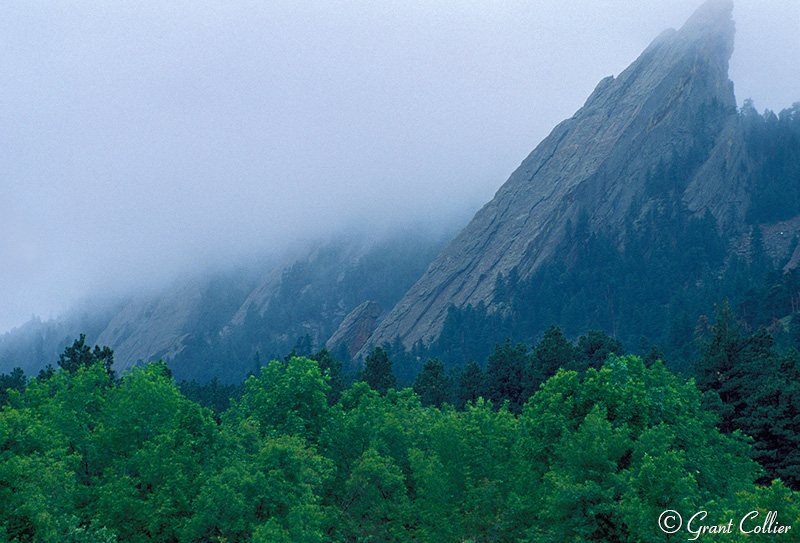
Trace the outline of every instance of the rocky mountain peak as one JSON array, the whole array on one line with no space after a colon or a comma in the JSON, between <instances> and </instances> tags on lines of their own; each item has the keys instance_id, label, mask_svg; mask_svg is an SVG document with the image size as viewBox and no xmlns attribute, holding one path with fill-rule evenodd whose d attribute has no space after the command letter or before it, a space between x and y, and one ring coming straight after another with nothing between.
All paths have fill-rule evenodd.
<instances>
[{"instance_id":1,"label":"rocky mountain peak","mask_svg":"<svg viewBox=\"0 0 800 543\"><path fill-rule=\"evenodd\" d=\"M732 83L728 80L728 62L733 50L734 27L730 0L707 0L680 30L663 31L630 66L616 77L603 78L581 109L560 124L538 145L483 208L430 266L426 273L383 320L359 354L364 356L371 347L399 337L408 348L419 340L430 341L440 333L448 307L482 303L492 310L495 279L515 268L523 279L562 250L569 226L585 220L592 231L603 230L624 246L624 231L634 209L642 216L667 197L693 214L711 213L722 228L741 225L748 205L743 174L747 168ZM681 178L668 187L653 187L653 167L680 163Z\"/></svg>"}]
</instances>

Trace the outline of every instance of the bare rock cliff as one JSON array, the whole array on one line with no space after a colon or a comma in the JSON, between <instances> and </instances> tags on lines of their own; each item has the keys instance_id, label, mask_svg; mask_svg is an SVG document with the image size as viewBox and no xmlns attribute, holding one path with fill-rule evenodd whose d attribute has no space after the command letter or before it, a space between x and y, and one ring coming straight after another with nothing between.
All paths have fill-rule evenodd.
<instances>
[{"instance_id":1,"label":"bare rock cliff","mask_svg":"<svg viewBox=\"0 0 800 543\"><path fill-rule=\"evenodd\" d=\"M653 201L649 184L654 165L682 160L686 175L672 193L690 213L711 212L723 228L741 225L748 205L743 178L747 167L732 85L728 78L728 62L733 51L734 25L730 0L710 0L703 4L679 31L665 30L620 76L603 78L581 109L560 124L528 156L495 195L447 247L378 327L359 354L363 357L372 347L399 337L408 348L419 340L429 341L439 335L449 306L484 303L491 308L495 277L516 267L523 278L559 251L569 225L587 219L592 230L603 229L623 243L624 223L633 207L644 214Z\"/></svg>"},{"instance_id":2,"label":"bare rock cliff","mask_svg":"<svg viewBox=\"0 0 800 543\"><path fill-rule=\"evenodd\" d=\"M357 352L360 350L376 327L378 317L380 316L381 308L377 302L371 301L366 301L357 307L347 315L338 328L326 343L325 346L329 351L333 352L339 349L343 343L347 346L349 353Z\"/></svg>"},{"instance_id":3,"label":"bare rock cliff","mask_svg":"<svg viewBox=\"0 0 800 543\"><path fill-rule=\"evenodd\" d=\"M144 296L131 301L116 314L96 340L96 344L113 346L115 356L115 370L120 374L133 367L145 363L175 356L183 347L182 342L186 335L185 330L195 314L202 295L203 285L195 281L178 281L162 292L149 296Z\"/></svg>"}]
</instances>

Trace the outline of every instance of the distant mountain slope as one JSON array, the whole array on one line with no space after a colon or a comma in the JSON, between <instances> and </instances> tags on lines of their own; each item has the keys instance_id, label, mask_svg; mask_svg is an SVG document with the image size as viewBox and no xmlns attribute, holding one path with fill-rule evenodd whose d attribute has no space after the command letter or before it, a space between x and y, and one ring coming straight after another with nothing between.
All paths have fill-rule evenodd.
<instances>
[{"instance_id":1,"label":"distant mountain slope","mask_svg":"<svg viewBox=\"0 0 800 543\"><path fill-rule=\"evenodd\" d=\"M263 279L242 298L239 305L220 326L202 328L193 320L170 357L169 363L177 377L202 381L215 377L228 381L236 381L272 357L282 357L294 348L300 354L308 354L324 345L353 310L367 302L371 302L378 307L391 308L421 275L449 237L442 238L422 231L402 230L376 241L356 237L320 244L290 264L264 274ZM350 351L338 349L336 355L349 370Z\"/></svg>"},{"instance_id":2,"label":"distant mountain slope","mask_svg":"<svg viewBox=\"0 0 800 543\"><path fill-rule=\"evenodd\" d=\"M282 357L294 347L301 351L321 348L353 310L365 304L371 308L371 322L366 329L361 321L359 347L373 329L377 317L376 308L391 308L420 276L452 235L452 231L431 232L422 227L404 227L378 238L361 235L353 235L296 249L282 264L273 264L257 270L249 269L180 279L157 291L132 297L103 309L86 310L52 321L42 322L37 319L0 337L0 372L6 373L19 366L30 376L48 364L56 364L59 353L81 333L87 333L87 343L111 346L115 353L115 369L120 373L142 363L160 359L167 360L178 379L238 381L270 357ZM350 352L339 348L339 356L347 364Z\"/></svg>"},{"instance_id":3,"label":"distant mountain slope","mask_svg":"<svg viewBox=\"0 0 800 543\"><path fill-rule=\"evenodd\" d=\"M734 230L743 226L749 203L746 182L750 168L727 66L733 49L734 26L730 0L711 0L702 5L679 31L665 30L620 76L603 79L576 115L558 125L525 160L485 206L435 260L426 273L383 320L359 355L364 356L370 348L400 338L407 349L421 340L429 343L441 333L449 307L483 304L492 310L497 279L513 272L523 280L554 257L571 250L564 245L572 228L583 222L592 231L604 231L620 250L625 244L626 223L641 221L667 196L692 215L702 217L708 210L722 229ZM653 175L660 168L672 175Z\"/></svg>"}]
</instances>

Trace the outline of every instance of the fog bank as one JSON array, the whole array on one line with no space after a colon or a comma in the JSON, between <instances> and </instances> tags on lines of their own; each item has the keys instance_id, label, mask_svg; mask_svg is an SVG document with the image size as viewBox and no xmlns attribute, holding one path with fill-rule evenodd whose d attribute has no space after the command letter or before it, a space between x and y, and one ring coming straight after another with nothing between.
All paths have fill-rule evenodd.
<instances>
[{"instance_id":1,"label":"fog bank","mask_svg":"<svg viewBox=\"0 0 800 543\"><path fill-rule=\"evenodd\" d=\"M221 267L350 227L378 230L412 222L430 222L433 228L467 217L490 198L517 165L556 124L577 110L601 78L622 71L665 27L679 27L698 6L699 0L664 2L550 0L494 3L430 2L197 2L67 3L8 1L0 4L0 93L3 97L0 143L0 255L0 332L21 324L33 314L50 319L87 294L104 295L162 284L189 270ZM794 0L759 2L739 0L734 10L738 33L730 70L738 101L751 97L758 108L781 109L800 98L800 5Z\"/></svg>"}]
</instances>

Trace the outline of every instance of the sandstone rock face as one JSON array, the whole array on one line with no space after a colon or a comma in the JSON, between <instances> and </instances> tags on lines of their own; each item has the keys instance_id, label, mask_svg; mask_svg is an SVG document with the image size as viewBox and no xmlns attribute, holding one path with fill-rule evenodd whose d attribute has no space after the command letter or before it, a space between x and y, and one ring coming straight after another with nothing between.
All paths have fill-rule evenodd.
<instances>
[{"instance_id":1,"label":"sandstone rock face","mask_svg":"<svg viewBox=\"0 0 800 543\"><path fill-rule=\"evenodd\" d=\"M107 327L97 338L96 344L114 346L114 369L120 374L137 365L173 356L183 348L182 342L186 334L185 330L194 316L202 295L202 284L196 281L177 282L163 292L133 300L111 319Z\"/></svg>"},{"instance_id":2,"label":"sandstone rock face","mask_svg":"<svg viewBox=\"0 0 800 543\"><path fill-rule=\"evenodd\" d=\"M557 252L564 240L568 224L576 224L580 218L587 219L591 230L603 229L624 245L622 231L633 204L642 208L641 217L652 203L648 196L648 179L655 164L667 164L679 157L694 157L689 178L685 180L677 197L690 213L702 214L709 210L724 229L741 225L749 203L744 178L748 167L731 83L728 78L728 62L733 50L734 24L731 18L732 4L729 0L709 0L678 30L664 31L621 75L603 79L580 110L557 126L529 155L496 194L449 245L383 321L359 353L363 357L371 347L399 337L408 348L419 340L429 341L439 335L450 303L459 307L483 302L491 309L495 277L516 267L523 279Z\"/></svg>"},{"instance_id":3,"label":"sandstone rock face","mask_svg":"<svg viewBox=\"0 0 800 543\"><path fill-rule=\"evenodd\" d=\"M344 342L350 353L355 353L360 350L377 326L377 320L382 311L380 306L377 302L371 301L367 301L357 307L347 315L336 331L324 345L331 352L337 351Z\"/></svg>"}]
</instances>

